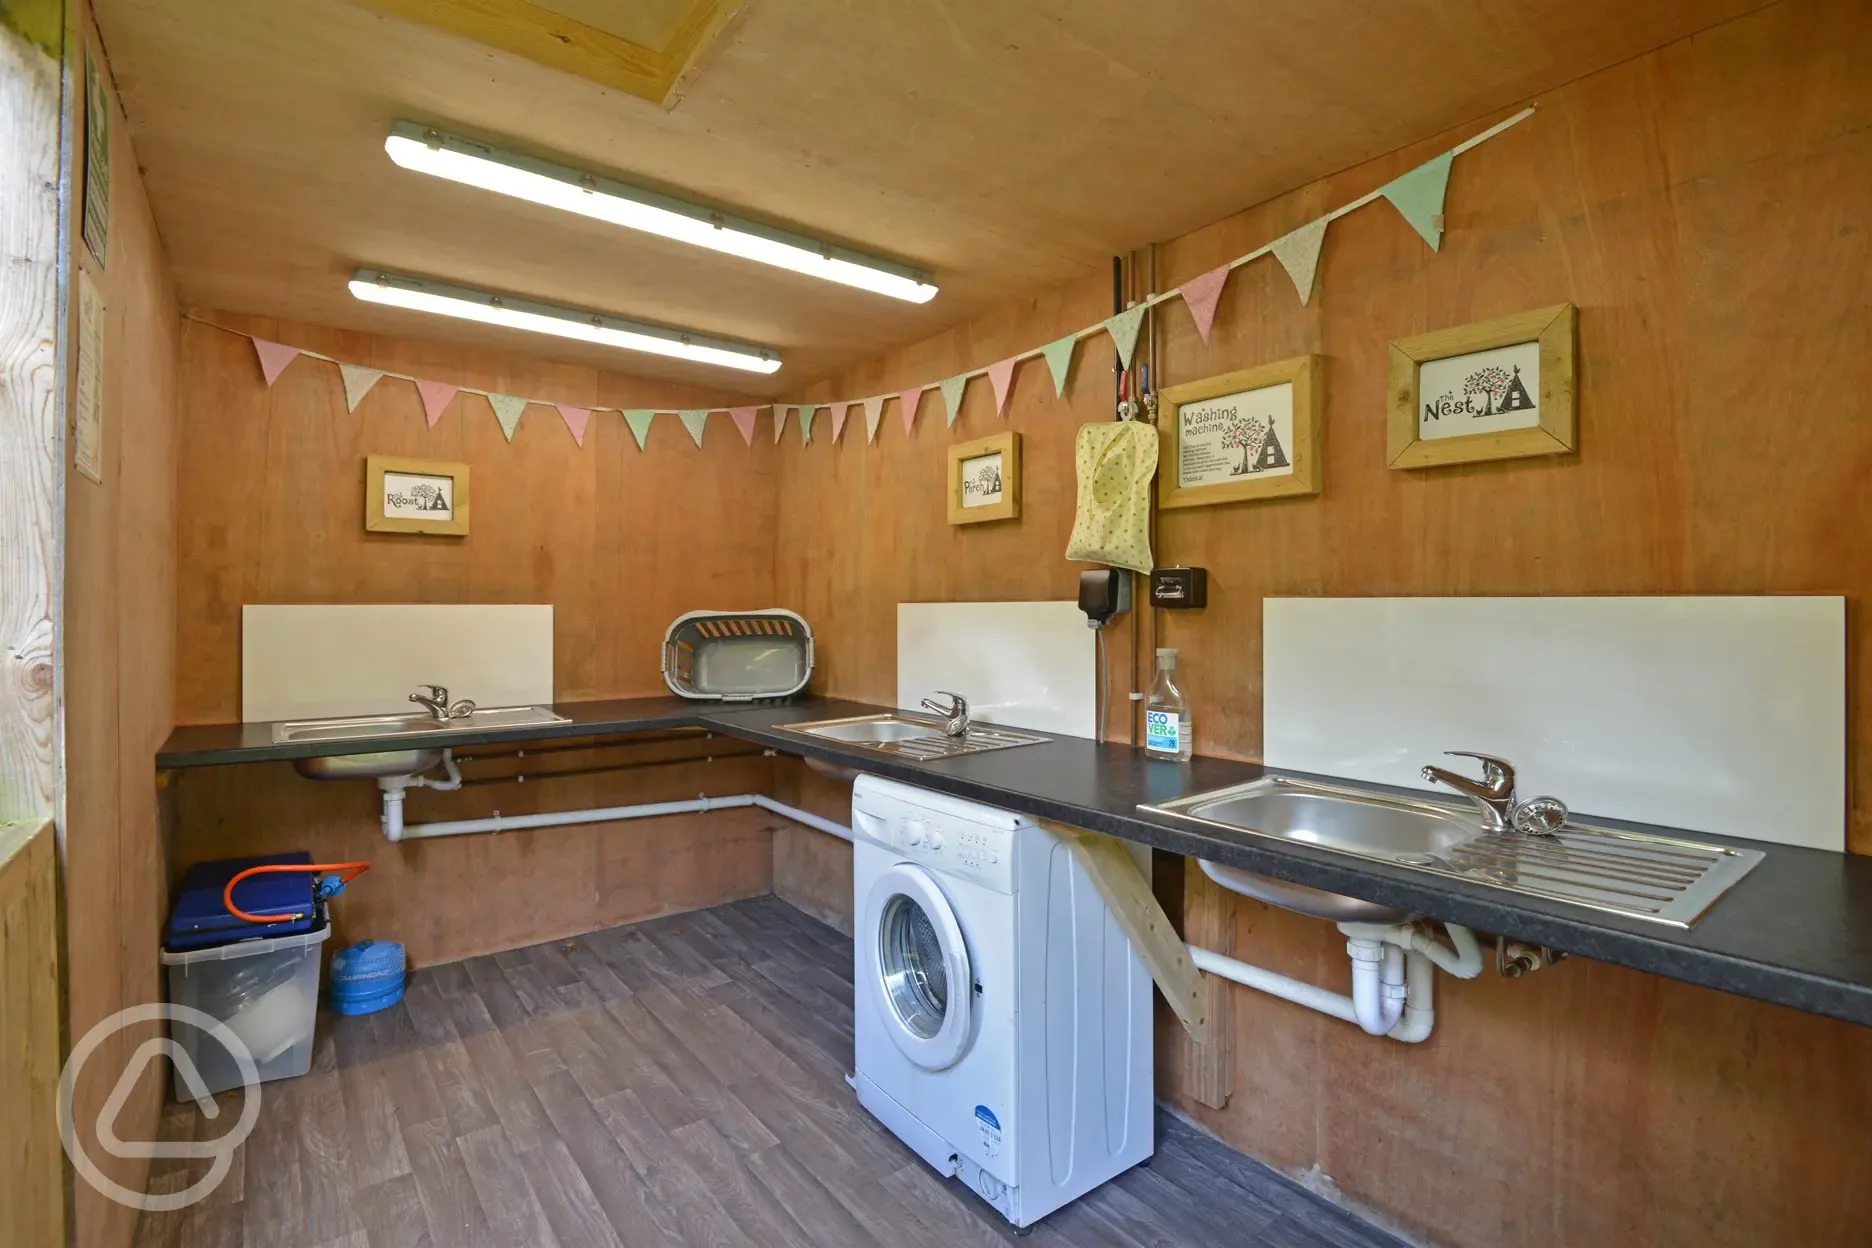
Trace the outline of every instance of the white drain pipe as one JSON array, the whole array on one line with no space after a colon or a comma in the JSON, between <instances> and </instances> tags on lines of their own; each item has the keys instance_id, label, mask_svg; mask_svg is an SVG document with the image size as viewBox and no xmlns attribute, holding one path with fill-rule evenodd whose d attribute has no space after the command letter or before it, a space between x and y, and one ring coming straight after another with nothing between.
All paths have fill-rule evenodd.
<instances>
[{"instance_id":1,"label":"white drain pipe","mask_svg":"<svg viewBox=\"0 0 1872 1248\"><path fill-rule=\"evenodd\" d=\"M404 793L409 787L459 788L460 777L451 760L447 760L451 781L430 781L418 776L380 777L379 781L383 801L381 826L386 839L396 844L409 840L616 821L735 808L757 807L850 842L852 830L833 821L786 804L762 794L748 794L524 815L502 816L498 812L487 818L404 824Z\"/></svg>"},{"instance_id":2,"label":"white drain pipe","mask_svg":"<svg viewBox=\"0 0 1872 1248\"><path fill-rule=\"evenodd\" d=\"M1470 930L1457 924L1444 924L1455 948L1448 947L1412 923L1397 926L1347 923L1337 925L1348 938L1347 951L1352 962L1353 993L1344 995L1193 945L1187 947L1197 968L1360 1026L1368 1034L1385 1036L1404 1043L1418 1043L1428 1038L1434 1027L1434 977L1437 967L1462 979L1477 977L1483 967L1479 944ZM1233 888L1224 869L1199 859L1206 874L1223 886Z\"/></svg>"}]
</instances>

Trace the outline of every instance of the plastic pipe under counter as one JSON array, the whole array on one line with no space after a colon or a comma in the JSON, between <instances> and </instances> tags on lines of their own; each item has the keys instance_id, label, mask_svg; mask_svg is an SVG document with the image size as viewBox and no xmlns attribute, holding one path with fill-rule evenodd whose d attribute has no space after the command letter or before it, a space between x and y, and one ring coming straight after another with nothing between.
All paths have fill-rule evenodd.
<instances>
[{"instance_id":1,"label":"plastic pipe under counter","mask_svg":"<svg viewBox=\"0 0 1872 1248\"><path fill-rule=\"evenodd\" d=\"M736 808L757 807L850 842L854 836L848 827L760 794L748 794L513 816L496 815L478 819L405 824L403 818L404 785L383 786L382 830L387 840L396 843L411 840L607 822Z\"/></svg>"}]
</instances>

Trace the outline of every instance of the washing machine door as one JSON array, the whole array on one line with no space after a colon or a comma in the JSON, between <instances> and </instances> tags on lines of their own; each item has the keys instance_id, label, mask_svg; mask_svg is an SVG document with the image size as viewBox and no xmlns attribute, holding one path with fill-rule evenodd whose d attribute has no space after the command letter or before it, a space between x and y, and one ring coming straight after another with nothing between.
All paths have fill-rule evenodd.
<instances>
[{"instance_id":1,"label":"washing machine door","mask_svg":"<svg viewBox=\"0 0 1872 1248\"><path fill-rule=\"evenodd\" d=\"M884 1028L906 1058L931 1071L944 1070L960 1059L969 1045L973 973L961 927L936 881L922 867L902 862L880 873L871 889L860 928L866 955L861 969L883 1021Z\"/></svg>"}]
</instances>

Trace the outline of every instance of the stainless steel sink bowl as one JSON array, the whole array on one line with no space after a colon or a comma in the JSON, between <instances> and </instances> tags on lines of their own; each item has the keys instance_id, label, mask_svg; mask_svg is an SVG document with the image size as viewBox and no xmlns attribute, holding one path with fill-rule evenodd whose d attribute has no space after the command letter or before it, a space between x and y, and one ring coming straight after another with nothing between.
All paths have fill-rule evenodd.
<instances>
[{"instance_id":1,"label":"stainless steel sink bowl","mask_svg":"<svg viewBox=\"0 0 1872 1248\"><path fill-rule=\"evenodd\" d=\"M960 738L947 736L940 721L905 712L897 712L785 725L786 730L919 761L929 761L1044 742L1046 737L998 727L973 724Z\"/></svg>"},{"instance_id":2,"label":"stainless steel sink bowl","mask_svg":"<svg viewBox=\"0 0 1872 1248\"><path fill-rule=\"evenodd\" d=\"M442 751L435 749L385 751L357 754L320 756L294 760L294 768L304 777L323 780L373 779L386 776L409 775L428 770L441 762Z\"/></svg>"},{"instance_id":3,"label":"stainless steel sink bowl","mask_svg":"<svg viewBox=\"0 0 1872 1248\"><path fill-rule=\"evenodd\" d=\"M915 739L930 736L931 726L881 717L872 717L844 722L831 722L816 726L803 726L796 729L833 740L863 744L880 744Z\"/></svg>"},{"instance_id":4,"label":"stainless steel sink bowl","mask_svg":"<svg viewBox=\"0 0 1872 1248\"><path fill-rule=\"evenodd\" d=\"M1569 820L1554 837L1488 833L1467 806L1330 785L1283 776L1268 776L1245 784L1159 804L1140 805L1142 811L1206 826L1322 848L1362 858L1685 928L1763 859L1762 852L1596 826ZM1229 867L1232 886L1270 903L1336 921L1396 922L1403 911Z\"/></svg>"},{"instance_id":5,"label":"stainless steel sink bowl","mask_svg":"<svg viewBox=\"0 0 1872 1248\"><path fill-rule=\"evenodd\" d=\"M272 737L275 744L361 740L421 733L453 733L536 726L570 722L568 718L541 707L479 708L471 714L444 723L427 714L387 715L283 722L273 725Z\"/></svg>"}]
</instances>

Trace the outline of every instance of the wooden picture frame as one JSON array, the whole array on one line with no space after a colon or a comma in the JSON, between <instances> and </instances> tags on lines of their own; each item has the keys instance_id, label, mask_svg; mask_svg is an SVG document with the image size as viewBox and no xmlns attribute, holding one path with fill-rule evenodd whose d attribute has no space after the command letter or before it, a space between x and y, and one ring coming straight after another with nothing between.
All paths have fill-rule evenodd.
<instances>
[{"instance_id":1,"label":"wooden picture frame","mask_svg":"<svg viewBox=\"0 0 1872 1248\"><path fill-rule=\"evenodd\" d=\"M1575 380L1577 317L1574 305L1562 304L1395 341L1390 344L1387 462L1396 470L1566 453L1576 449ZM1479 419L1495 427L1472 433L1451 433L1444 419L1470 423ZM1536 385L1530 389L1520 371L1531 364L1537 368ZM1423 375L1426 365L1439 370L1426 396ZM1477 380L1492 372L1499 384ZM1529 422L1515 427L1499 427L1524 418Z\"/></svg>"},{"instance_id":2,"label":"wooden picture frame","mask_svg":"<svg viewBox=\"0 0 1872 1248\"><path fill-rule=\"evenodd\" d=\"M1158 395L1158 417L1165 453L1158 475L1158 501L1160 510L1316 494L1320 492L1323 413L1323 357L1311 354L1161 389ZM1234 462L1234 450L1241 450L1240 463Z\"/></svg>"},{"instance_id":3,"label":"wooden picture frame","mask_svg":"<svg viewBox=\"0 0 1872 1248\"><path fill-rule=\"evenodd\" d=\"M950 525L957 525L1017 518L1020 513L1021 449L1020 434L1010 431L969 442L952 445L948 451L947 492L947 518ZM992 473L992 488L988 487L985 475Z\"/></svg>"},{"instance_id":4,"label":"wooden picture frame","mask_svg":"<svg viewBox=\"0 0 1872 1248\"><path fill-rule=\"evenodd\" d=\"M463 463L374 455L366 458L365 528L370 532L464 536L469 532L470 469ZM420 513L433 510L436 514L430 517Z\"/></svg>"}]
</instances>

